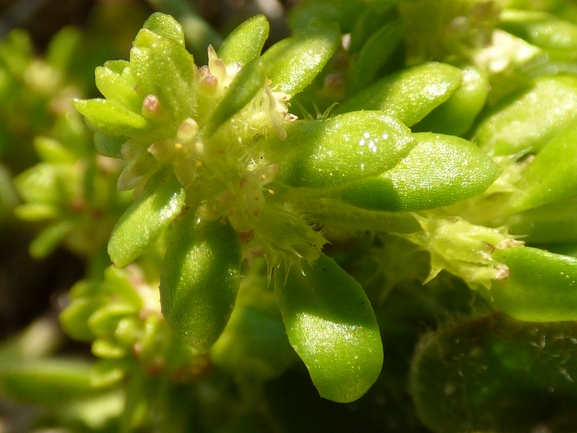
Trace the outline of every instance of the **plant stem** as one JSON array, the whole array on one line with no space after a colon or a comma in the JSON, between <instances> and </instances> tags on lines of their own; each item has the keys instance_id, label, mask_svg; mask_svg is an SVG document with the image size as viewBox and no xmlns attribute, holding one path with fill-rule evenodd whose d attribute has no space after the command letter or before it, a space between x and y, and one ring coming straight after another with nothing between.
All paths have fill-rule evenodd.
<instances>
[{"instance_id":1,"label":"plant stem","mask_svg":"<svg viewBox=\"0 0 577 433\"><path fill-rule=\"evenodd\" d=\"M326 227L336 228L348 232L363 231L397 233L410 233L422 230L419 225L411 213L400 213L364 210L344 203L339 200L329 199L320 199L316 200L307 201L306 205L299 204L299 208L306 210L306 214L314 220Z\"/></svg>"}]
</instances>

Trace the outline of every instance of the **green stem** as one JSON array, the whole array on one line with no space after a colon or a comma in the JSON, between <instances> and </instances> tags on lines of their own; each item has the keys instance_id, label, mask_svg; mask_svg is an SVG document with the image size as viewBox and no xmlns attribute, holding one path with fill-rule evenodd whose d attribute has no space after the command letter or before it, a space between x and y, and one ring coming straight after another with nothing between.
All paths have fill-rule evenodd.
<instances>
[{"instance_id":1,"label":"green stem","mask_svg":"<svg viewBox=\"0 0 577 433\"><path fill-rule=\"evenodd\" d=\"M303 210L311 218L319 223L326 228L340 230L348 232L361 231L396 233L410 233L422 230L417 221L411 213L373 211L363 209L347 204L335 199L318 199L308 201L305 203L299 203L299 208Z\"/></svg>"}]
</instances>

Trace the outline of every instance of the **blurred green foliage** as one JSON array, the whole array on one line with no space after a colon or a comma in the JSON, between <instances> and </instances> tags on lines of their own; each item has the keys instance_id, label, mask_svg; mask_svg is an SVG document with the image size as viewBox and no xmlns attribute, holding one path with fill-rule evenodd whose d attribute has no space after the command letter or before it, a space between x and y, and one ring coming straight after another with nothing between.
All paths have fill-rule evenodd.
<instances>
[{"instance_id":1,"label":"blurred green foliage","mask_svg":"<svg viewBox=\"0 0 577 433\"><path fill-rule=\"evenodd\" d=\"M0 44L0 218L3 249L15 250L8 240L34 233L29 255L42 261L63 247L79 258L86 274L58 297L59 324L42 317L0 345L0 428L34 432L50 427L68 432L317 432L321 431L454 432L573 432L577 410L577 375L575 217L577 166L575 147L577 8L572 1L474 0L302 0L285 17L291 36L266 46L270 21L257 14L228 35L215 31L184 1L149 1L159 12L148 17L145 8L129 3L100 2L86 28L66 27L54 36L45 53L37 54L26 31L15 29ZM4 406L26 414L20 428L18 416L2 412Z\"/></svg>"}]
</instances>

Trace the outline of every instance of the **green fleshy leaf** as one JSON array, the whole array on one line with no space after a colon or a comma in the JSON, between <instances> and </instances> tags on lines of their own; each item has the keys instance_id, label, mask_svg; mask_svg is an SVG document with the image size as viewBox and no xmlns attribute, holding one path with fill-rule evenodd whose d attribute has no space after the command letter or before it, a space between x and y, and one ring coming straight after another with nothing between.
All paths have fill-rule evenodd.
<instances>
[{"instance_id":1,"label":"green fleshy leaf","mask_svg":"<svg viewBox=\"0 0 577 433\"><path fill-rule=\"evenodd\" d=\"M261 58L265 67L273 89L290 95L294 95L305 89L320 72L339 46L341 41L340 31L334 26L326 24L321 26L309 28L291 37L278 42L265 52Z\"/></svg>"},{"instance_id":2,"label":"green fleshy leaf","mask_svg":"<svg viewBox=\"0 0 577 433\"><path fill-rule=\"evenodd\" d=\"M530 43L545 50L553 60L559 60L573 62L577 59L577 25L569 21L556 18L553 14L537 11L514 10L510 9L503 11L500 17L499 27L521 38L526 40Z\"/></svg>"},{"instance_id":3,"label":"green fleshy leaf","mask_svg":"<svg viewBox=\"0 0 577 433\"><path fill-rule=\"evenodd\" d=\"M75 163L78 159L78 157L59 141L48 137L35 137L34 142L34 149L42 161L45 162L57 164L64 163Z\"/></svg>"},{"instance_id":4,"label":"green fleshy leaf","mask_svg":"<svg viewBox=\"0 0 577 433\"><path fill-rule=\"evenodd\" d=\"M387 62L394 51L402 40L402 28L398 19L385 24L379 29L368 39L359 53L358 59L351 69L348 80L348 90L353 94L364 88L373 82L380 68Z\"/></svg>"},{"instance_id":5,"label":"green fleshy leaf","mask_svg":"<svg viewBox=\"0 0 577 433\"><path fill-rule=\"evenodd\" d=\"M29 249L30 255L34 258L41 259L46 257L56 249L58 245L62 242L72 229L72 223L66 220L51 225L39 233L30 244Z\"/></svg>"},{"instance_id":6,"label":"green fleshy leaf","mask_svg":"<svg viewBox=\"0 0 577 433\"><path fill-rule=\"evenodd\" d=\"M359 16L350 32L351 39L350 40L349 53L355 53L360 52L363 47L372 36L376 32L385 26L397 17L396 10L393 8L384 6L386 7L376 9L371 7L364 10ZM391 0L390 3L397 1L398 0ZM384 3L388 2L390 0L384 0Z\"/></svg>"},{"instance_id":7,"label":"green fleshy leaf","mask_svg":"<svg viewBox=\"0 0 577 433\"><path fill-rule=\"evenodd\" d=\"M105 289L110 296L116 299L120 298L134 308L140 310L143 306L143 300L136 287L129 279L129 275L126 271L110 265L104 272L105 280L102 288Z\"/></svg>"},{"instance_id":8,"label":"green fleshy leaf","mask_svg":"<svg viewBox=\"0 0 577 433\"><path fill-rule=\"evenodd\" d=\"M502 155L537 152L557 133L572 123L577 119L577 77L569 75L561 75L542 77L536 80L533 88L520 94L516 93L503 101L494 109L493 114L486 118L476 130L476 141L488 154L497 156Z\"/></svg>"},{"instance_id":9,"label":"green fleshy leaf","mask_svg":"<svg viewBox=\"0 0 577 433\"><path fill-rule=\"evenodd\" d=\"M265 42L268 37L270 25L268 21L264 15L260 14L252 17L247 20L231 32L218 49L218 57L223 60L225 64L235 63L237 62L244 66L259 56Z\"/></svg>"},{"instance_id":10,"label":"green fleshy leaf","mask_svg":"<svg viewBox=\"0 0 577 433\"><path fill-rule=\"evenodd\" d=\"M130 363L130 360L108 359L98 359L94 364L90 371L90 382L94 387L99 388L109 387L118 384L127 374L130 371L134 368L134 364Z\"/></svg>"},{"instance_id":11,"label":"green fleshy leaf","mask_svg":"<svg viewBox=\"0 0 577 433\"><path fill-rule=\"evenodd\" d=\"M66 26L59 31L51 40L46 55L47 62L61 73L66 74L72 64L74 55L78 52L81 43L82 35L79 29L72 26Z\"/></svg>"},{"instance_id":12,"label":"green fleshy leaf","mask_svg":"<svg viewBox=\"0 0 577 433\"><path fill-rule=\"evenodd\" d=\"M79 398L93 394L97 391L91 386L89 375L91 364L81 361L54 358L49 360L45 359L16 363L7 370L0 373L0 387L3 392L20 401L30 404L52 406L74 401Z\"/></svg>"},{"instance_id":13,"label":"green fleshy leaf","mask_svg":"<svg viewBox=\"0 0 577 433\"><path fill-rule=\"evenodd\" d=\"M403 160L390 170L377 177L373 177L352 183L336 189L331 195L356 206L371 210L398 211L413 211L429 209L445 206L481 194L497 179L501 170L496 164L474 145L463 139L453 136L428 133L419 133L412 136L417 140L417 144Z\"/></svg>"},{"instance_id":14,"label":"green fleshy leaf","mask_svg":"<svg viewBox=\"0 0 577 433\"><path fill-rule=\"evenodd\" d=\"M93 99L89 100L74 100L74 106L82 115L86 117L90 124L98 131L108 135L128 137L139 133L143 133L147 126L147 121L140 115L128 109L116 101L111 101L103 99Z\"/></svg>"},{"instance_id":15,"label":"green fleshy leaf","mask_svg":"<svg viewBox=\"0 0 577 433\"><path fill-rule=\"evenodd\" d=\"M222 224L219 220L208 222L197 222L193 212L189 212L178 222L171 242L166 253L160 279L160 298L163 315L171 329L188 344L200 352L207 352L223 331L232 312L240 282L240 271L241 253L240 242L237 234L228 223Z\"/></svg>"},{"instance_id":16,"label":"green fleshy leaf","mask_svg":"<svg viewBox=\"0 0 577 433\"><path fill-rule=\"evenodd\" d=\"M137 45L138 37L135 41L135 45L130 54L130 68L137 85L137 90L142 98L152 95L158 98L160 106L179 123L192 114L193 105L192 101L193 95L192 87L194 76L194 64L192 56L188 53L184 47L170 39L162 38L157 35L141 30L138 35L147 34L154 40L145 46Z\"/></svg>"},{"instance_id":17,"label":"green fleshy leaf","mask_svg":"<svg viewBox=\"0 0 577 433\"><path fill-rule=\"evenodd\" d=\"M566 198L577 193L577 145L577 120L567 128L561 131L545 144L541 150L522 172L523 179L519 183L519 187L523 191L512 199L510 206L518 211L530 209Z\"/></svg>"},{"instance_id":18,"label":"green fleshy leaf","mask_svg":"<svg viewBox=\"0 0 577 433\"><path fill-rule=\"evenodd\" d=\"M509 276L505 279L494 281L492 285L491 294L492 302L496 309L521 320L545 322L569 320L577 320L577 258L551 253L539 249L527 247L517 247L500 250L493 253L493 259L506 265L509 269Z\"/></svg>"},{"instance_id":19,"label":"green fleshy leaf","mask_svg":"<svg viewBox=\"0 0 577 433\"><path fill-rule=\"evenodd\" d=\"M124 74L129 73L129 68L130 64L129 61L125 60L109 60L105 62L103 67L106 68L119 75L123 75Z\"/></svg>"},{"instance_id":20,"label":"green fleshy leaf","mask_svg":"<svg viewBox=\"0 0 577 433\"><path fill-rule=\"evenodd\" d=\"M87 323L89 328L94 335L107 337L113 335L117 327L119 320L127 316L137 316L138 312L138 309L128 303L114 302L100 308L90 316Z\"/></svg>"},{"instance_id":21,"label":"green fleshy leaf","mask_svg":"<svg viewBox=\"0 0 577 433\"><path fill-rule=\"evenodd\" d=\"M383 361L383 349L378 325L370 303L362 287L330 258L322 254L313 265L303 264L302 271L295 266L286 271L286 276L282 269L275 269L275 290L289 341L308 369L314 384L322 397L337 402L351 402L363 396L376 380L380 373Z\"/></svg>"},{"instance_id":22,"label":"green fleshy leaf","mask_svg":"<svg viewBox=\"0 0 577 433\"><path fill-rule=\"evenodd\" d=\"M109 359L121 359L126 357L128 353L128 349L122 345L114 341L112 341L106 338L98 338L91 344L91 352L96 356L100 358Z\"/></svg>"},{"instance_id":23,"label":"green fleshy leaf","mask_svg":"<svg viewBox=\"0 0 577 433\"><path fill-rule=\"evenodd\" d=\"M158 173L150 180L142 193L130 206L121 217L113 229L108 246L108 252L115 266L123 267L132 262L151 246L153 242L161 236L173 219L177 217L184 205L185 196L184 191L170 170L163 170Z\"/></svg>"},{"instance_id":24,"label":"green fleshy leaf","mask_svg":"<svg viewBox=\"0 0 577 433\"><path fill-rule=\"evenodd\" d=\"M170 15L157 12L149 17L142 27L164 37L172 40L183 46L185 43L185 38L182 26Z\"/></svg>"},{"instance_id":25,"label":"green fleshy leaf","mask_svg":"<svg viewBox=\"0 0 577 433\"><path fill-rule=\"evenodd\" d=\"M109 61L105 66L96 68L95 73L95 79L96 85L99 90L106 99L117 102L129 110L136 113L140 112L142 105L142 99L135 89L135 82L131 76L123 71L118 73L108 67Z\"/></svg>"},{"instance_id":26,"label":"green fleshy leaf","mask_svg":"<svg viewBox=\"0 0 577 433\"><path fill-rule=\"evenodd\" d=\"M70 198L74 195L74 189L78 187L78 168L71 164L58 164L40 163L23 172L14 179L14 183L17 190L24 200L31 203L40 203L58 206Z\"/></svg>"},{"instance_id":27,"label":"green fleshy leaf","mask_svg":"<svg viewBox=\"0 0 577 433\"><path fill-rule=\"evenodd\" d=\"M49 219L55 219L61 216L61 212L59 208L55 206L49 204L41 203L29 203L18 206L14 210L14 214L19 218L28 221L41 221Z\"/></svg>"},{"instance_id":28,"label":"green fleshy leaf","mask_svg":"<svg viewBox=\"0 0 577 433\"><path fill-rule=\"evenodd\" d=\"M459 86L462 80L462 72L456 67L442 63L430 62L394 73L381 79L335 109L333 113L341 113L359 110L383 110L387 114L397 118L410 127L418 122L438 106L447 100L450 96Z\"/></svg>"},{"instance_id":29,"label":"green fleshy leaf","mask_svg":"<svg viewBox=\"0 0 577 433\"><path fill-rule=\"evenodd\" d=\"M434 132L459 136L468 131L471 127L476 117L485 105L490 88L488 77L484 71L472 65L464 65L462 69L463 74L461 84L451 95L448 100L443 103L432 111L411 129L415 132Z\"/></svg>"},{"instance_id":30,"label":"green fleshy leaf","mask_svg":"<svg viewBox=\"0 0 577 433\"><path fill-rule=\"evenodd\" d=\"M291 11L289 17L289 25L293 31L297 31L308 28L312 21L320 21L324 23L338 23L344 33L349 32L352 28L357 18L366 8L366 2L359 0L306 0L298 3Z\"/></svg>"},{"instance_id":31,"label":"green fleshy leaf","mask_svg":"<svg viewBox=\"0 0 577 433\"><path fill-rule=\"evenodd\" d=\"M535 244L566 243L577 241L577 198L577 195L566 199L528 210L514 216L514 222L509 231L512 235L518 236L528 243Z\"/></svg>"},{"instance_id":32,"label":"green fleshy leaf","mask_svg":"<svg viewBox=\"0 0 577 433\"><path fill-rule=\"evenodd\" d=\"M228 88L225 94L214 109L207 121L203 132L210 137L222 124L228 120L243 108L256 96L258 92L264 88L267 79L265 70L260 59L256 59L241 69Z\"/></svg>"},{"instance_id":33,"label":"green fleshy leaf","mask_svg":"<svg viewBox=\"0 0 577 433\"><path fill-rule=\"evenodd\" d=\"M94 135L94 141L97 152L102 155L108 157L121 159L122 155L121 151L122 145L127 141L122 137L115 137L97 132Z\"/></svg>"},{"instance_id":34,"label":"green fleshy leaf","mask_svg":"<svg viewBox=\"0 0 577 433\"><path fill-rule=\"evenodd\" d=\"M110 298L105 296L88 295L75 299L60 313L59 318L63 330L72 338L79 341L84 341L91 342L97 337L88 326L88 319L93 313L110 302Z\"/></svg>"},{"instance_id":35,"label":"green fleshy leaf","mask_svg":"<svg viewBox=\"0 0 577 433\"><path fill-rule=\"evenodd\" d=\"M276 179L290 186L324 188L338 185L382 173L392 168L404 158L416 143L412 137L408 128L395 119L386 115L379 111L364 111L349 113L321 120L307 120L291 122L285 125L287 138L283 140L273 135L259 145L257 149L268 163L281 162Z\"/></svg>"}]
</instances>

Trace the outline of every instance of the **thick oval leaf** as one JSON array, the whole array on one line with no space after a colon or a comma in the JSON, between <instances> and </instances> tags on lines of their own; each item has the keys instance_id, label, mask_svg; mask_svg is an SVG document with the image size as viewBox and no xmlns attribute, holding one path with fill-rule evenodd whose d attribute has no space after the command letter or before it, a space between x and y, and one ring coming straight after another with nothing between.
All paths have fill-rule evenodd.
<instances>
[{"instance_id":1,"label":"thick oval leaf","mask_svg":"<svg viewBox=\"0 0 577 433\"><path fill-rule=\"evenodd\" d=\"M495 260L506 265L509 269L509 278L493 282L491 291L492 299L495 308L521 320L545 322L569 320L577 320L577 258L551 253L539 249L527 247L517 247L497 251L492 255Z\"/></svg>"},{"instance_id":2,"label":"thick oval leaf","mask_svg":"<svg viewBox=\"0 0 577 433\"><path fill-rule=\"evenodd\" d=\"M351 402L363 396L376 380L380 373L383 361L383 349L378 325L370 303L362 287L330 258L322 254L312 266L304 264L302 272L295 266L288 270L286 276L278 270L275 274L275 289L289 340L295 350L307 367L313 382L322 397L338 402Z\"/></svg>"},{"instance_id":3,"label":"thick oval leaf","mask_svg":"<svg viewBox=\"0 0 577 433\"><path fill-rule=\"evenodd\" d=\"M448 99L453 92L458 88L462 80L462 72L456 67L442 63L431 62L396 72L381 79L335 109L334 113L341 113L359 110L382 110L387 114L397 118L408 126L414 125L439 105Z\"/></svg>"},{"instance_id":4,"label":"thick oval leaf","mask_svg":"<svg viewBox=\"0 0 577 433\"><path fill-rule=\"evenodd\" d=\"M368 8L361 12L355 22L353 27L350 32L350 43L348 49L348 51L352 54L360 52L361 50L372 36L388 23L395 20L398 16L395 9L391 7L386 7L384 3L381 4L385 7L372 8L374 7ZM399 0L391 0L390 3L392 3ZM382 0L377 0L378 2Z\"/></svg>"},{"instance_id":5,"label":"thick oval leaf","mask_svg":"<svg viewBox=\"0 0 577 433\"><path fill-rule=\"evenodd\" d=\"M363 0L306 0L298 3L291 11L289 17L289 25L293 31L297 31L308 28L312 20L328 23L338 23L344 33L349 32L353 27L358 17L367 7L367 2Z\"/></svg>"},{"instance_id":6,"label":"thick oval leaf","mask_svg":"<svg viewBox=\"0 0 577 433\"><path fill-rule=\"evenodd\" d=\"M189 212L177 225L172 241L166 253L160 280L160 296L162 312L172 330L191 346L201 352L207 352L223 331L232 312L240 282L240 271L241 253L240 242L237 234L228 223L222 224L219 220L208 222L197 222L193 212Z\"/></svg>"},{"instance_id":7,"label":"thick oval leaf","mask_svg":"<svg viewBox=\"0 0 577 433\"><path fill-rule=\"evenodd\" d=\"M268 21L264 15L260 14L252 17L247 20L231 32L218 49L218 57L223 60L225 64L234 63L247 64L259 56L265 42L268 37L270 25Z\"/></svg>"},{"instance_id":8,"label":"thick oval leaf","mask_svg":"<svg viewBox=\"0 0 577 433\"><path fill-rule=\"evenodd\" d=\"M386 23L370 36L359 53L357 60L354 64L350 71L348 79L348 91L354 94L368 85L375 81L376 75L381 67L386 64L390 57L401 41L402 37L402 28L399 20L395 20Z\"/></svg>"},{"instance_id":9,"label":"thick oval leaf","mask_svg":"<svg viewBox=\"0 0 577 433\"><path fill-rule=\"evenodd\" d=\"M127 316L138 317L139 310L129 303L121 302L111 302L95 311L89 318L87 323L89 328L94 335L105 338L113 335L121 319Z\"/></svg>"},{"instance_id":10,"label":"thick oval leaf","mask_svg":"<svg viewBox=\"0 0 577 433\"><path fill-rule=\"evenodd\" d=\"M104 99L92 99L90 100L74 100L73 104L77 111L81 113L96 130L108 135L119 136L131 136L143 132L147 126L147 120L139 114L129 110L123 105L118 102Z\"/></svg>"},{"instance_id":11,"label":"thick oval leaf","mask_svg":"<svg viewBox=\"0 0 577 433\"><path fill-rule=\"evenodd\" d=\"M121 153L122 145L127 141L122 137L116 137L96 132L94 135L94 141L95 147L98 153L104 156L121 159L122 157L122 151Z\"/></svg>"},{"instance_id":12,"label":"thick oval leaf","mask_svg":"<svg viewBox=\"0 0 577 433\"><path fill-rule=\"evenodd\" d=\"M185 43L185 38L182 26L170 15L157 12L151 15L146 21L142 27L164 37L172 40L183 46Z\"/></svg>"},{"instance_id":13,"label":"thick oval leaf","mask_svg":"<svg viewBox=\"0 0 577 433\"><path fill-rule=\"evenodd\" d=\"M505 30L517 36L526 40L533 45L542 48L552 59L557 60L573 62L577 59L577 26L573 23L567 20L557 19L554 15L539 11L533 11L517 10L507 9L501 14L499 26Z\"/></svg>"},{"instance_id":14,"label":"thick oval leaf","mask_svg":"<svg viewBox=\"0 0 577 433\"><path fill-rule=\"evenodd\" d=\"M476 141L489 155L513 155L521 152L525 153L536 152L550 139L557 133L573 122L577 117L577 77L569 75L558 75L539 78L532 89L521 94L516 94L508 98L495 108L494 113L482 122L476 131Z\"/></svg>"},{"instance_id":15,"label":"thick oval leaf","mask_svg":"<svg viewBox=\"0 0 577 433\"><path fill-rule=\"evenodd\" d=\"M136 113L140 112L142 105L142 99L135 90L135 84L130 74L122 73L118 73L106 66L102 67L97 67L95 71L95 82L98 89L107 100L112 100L117 102L129 110Z\"/></svg>"},{"instance_id":16,"label":"thick oval leaf","mask_svg":"<svg viewBox=\"0 0 577 433\"><path fill-rule=\"evenodd\" d=\"M472 65L465 65L462 69L463 76L461 84L451 95L449 99L436 108L412 128L413 131L434 132L453 135L462 135L470 129L476 117L484 106L490 89L490 85L487 74L480 69Z\"/></svg>"},{"instance_id":17,"label":"thick oval leaf","mask_svg":"<svg viewBox=\"0 0 577 433\"><path fill-rule=\"evenodd\" d=\"M329 194L334 197L364 209L390 211L414 211L442 207L481 194L496 180L500 173L500 168L478 148L466 140L453 136L428 133L417 133L412 136L417 140L417 144L403 160L390 170L377 177L367 178L336 189Z\"/></svg>"},{"instance_id":18,"label":"thick oval leaf","mask_svg":"<svg viewBox=\"0 0 577 433\"><path fill-rule=\"evenodd\" d=\"M184 205L185 193L175 176L168 170L163 170L154 175L150 180L142 193L129 207L120 218L112 231L108 246L108 252L114 264L120 267L126 266L133 261L149 248L154 241L163 233L171 222L180 212Z\"/></svg>"},{"instance_id":19,"label":"thick oval leaf","mask_svg":"<svg viewBox=\"0 0 577 433\"><path fill-rule=\"evenodd\" d=\"M520 236L525 242L533 244L562 243L566 245L577 242L577 205L577 194L566 199L528 210L515 215L514 219L514 223L509 230L509 233L515 236Z\"/></svg>"},{"instance_id":20,"label":"thick oval leaf","mask_svg":"<svg viewBox=\"0 0 577 433\"><path fill-rule=\"evenodd\" d=\"M54 220L58 218L62 215L62 211L56 206L50 204L40 203L29 203L20 205L14 208L14 215L21 219L28 221L33 221Z\"/></svg>"},{"instance_id":21,"label":"thick oval leaf","mask_svg":"<svg viewBox=\"0 0 577 433\"><path fill-rule=\"evenodd\" d=\"M170 39L159 37L146 47L136 46L132 48L130 55L130 65L131 73L137 85L137 91L143 99L149 95L157 96L162 108L179 122L192 114L193 104L192 100L193 96L192 86L194 74L194 65L192 56L188 53L184 47ZM146 34L144 29L139 34Z\"/></svg>"},{"instance_id":22,"label":"thick oval leaf","mask_svg":"<svg viewBox=\"0 0 577 433\"><path fill-rule=\"evenodd\" d=\"M341 41L340 31L333 25L325 24L318 27L312 27L302 31L291 37L282 40L274 45L263 54L262 61L267 71L267 75L271 82L271 86L274 90L288 94L292 96L303 90L320 72L339 46Z\"/></svg>"},{"instance_id":23,"label":"thick oval leaf","mask_svg":"<svg viewBox=\"0 0 577 433\"><path fill-rule=\"evenodd\" d=\"M378 111L366 111L349 113L321 120L307 120L292 122L285 125L287 136L285 140L272 136L260 144L256 150L270 163L281 163L276 179L292 187L315 187L320 188L334 186L382 173L392 168L407 155L415 143L409 131L401 122Z\"/></svg>"},{"instance_id":24,"label":"thick oval leaf","mask_svg":"<svg viewBox=\"0 0 577 433\"><path fill-rule=\"evenodd\" d=\"M523 179L519 184L524 193L516 195L510 206L518 212L550 203L569 197L577 193L577 122L573 122L570 126L553 137L527 166L523 172Z\"/></svg>"},{"instance_id":25,"label":"thick oval leaf","mask_svg":"<svg viewBox=\"0 0 577 433\"><path fill-rule=\"evenodd\" d=\"M110 302L110 298L105 296L97 296L93 294L92 296L87 296L75 299L60 313L59 318L60 324L67 335L76 340L81 341L91 342L97 337L88 326L88 320L92 314Z\"/></svg>"}]
</instances>

